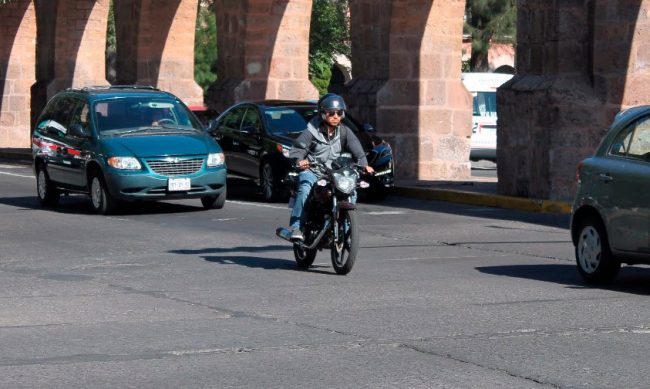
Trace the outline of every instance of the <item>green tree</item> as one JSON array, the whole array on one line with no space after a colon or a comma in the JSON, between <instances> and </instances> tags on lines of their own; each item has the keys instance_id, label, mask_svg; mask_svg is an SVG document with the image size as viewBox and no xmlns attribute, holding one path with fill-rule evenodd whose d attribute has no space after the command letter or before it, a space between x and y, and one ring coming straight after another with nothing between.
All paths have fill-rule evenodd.
<instances>
[{"instance_id":1,"label":"green tree","mask_svg":"<svg viewBox=\"0 0 650 389\"><path fill-rule=\"evenodd\" d=\"M467 0L466 5L466 17L464 27L464 33L472 35L472 52L469 67L471 71L488 71L488 51L491 43L510 43L514 44L516 39L516 0Z\"/></svg>"},{"instance_id":2,"label":"green tree","mask_svg":"<svg viewBox=\"0 0 650 389\"><path fill-rule=\"evenodd\" d=\"M195 58L194 72L196 82L206 91L211 84L217 79L216 69L217 51L217 45L216 20L214 9L214 3L211 1L201 1L199 8L197 18L195 41Z\"/></svg>"},{"instance_id":3,"label":"green tree","mask_svg":"<svg viewBox=\"0 0 650 389\"><path fill-rule=\"evenodd\" d=\"M334 54L341 54L349 56L351 52L348 10L348 0L313 0L312 15L310 27L309 50L309 77L321 94L326 93L330 80Z\"/></svg>"}]
</instances>

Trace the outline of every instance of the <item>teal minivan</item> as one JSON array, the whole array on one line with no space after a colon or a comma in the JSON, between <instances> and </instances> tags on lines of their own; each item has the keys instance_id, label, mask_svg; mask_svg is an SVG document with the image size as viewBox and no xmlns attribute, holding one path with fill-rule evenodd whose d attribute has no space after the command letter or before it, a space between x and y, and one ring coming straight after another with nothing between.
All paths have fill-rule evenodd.
<instances>
[{"instance_id":1,"label":"teal minivan","mask_svg":"<svg viewBox=\"0 0 650 389\"><path fill-rule=\"evenodd\" d=\"M42 206L53 206L57 204L62 193L81 193L90 195L94 211L103 214L113 213L122 202L141 200L148 201L193 198L200 199L204 208L223 208L226 198L226 165L221 147L206 131L194 114L174 95L151 87L131 86L107 86L71 89L58 93L50 100L37 120L32 140L33 166L37 181L38 198Z\"/></svg>"}]
</instances>

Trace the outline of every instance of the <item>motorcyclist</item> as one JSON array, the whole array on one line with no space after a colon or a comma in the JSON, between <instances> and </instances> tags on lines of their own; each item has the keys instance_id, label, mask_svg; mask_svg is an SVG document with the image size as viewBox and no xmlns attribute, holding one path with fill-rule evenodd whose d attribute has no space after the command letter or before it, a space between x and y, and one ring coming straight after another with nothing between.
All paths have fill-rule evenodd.
<instances>
[{"instance_id":1,"label":"motorcyclist","mask_svg":"<svg viewBox=\"0 0 650 389\"><path fill-rule=\"evenodd\" d=\"M344 99L339 95L328 93L319 99L317 107L319 112L308 124L307 128L295 141L290 151L289 158L295 161L295 165L300 171L298 177L295 197L290 219L291 240L296 241L304 240L301 228L303 213L303 208L311 189L322 173L310 165L310 161L317 161L331 168L331 163L344 152L351 153L359 165L363 167L366 173L372 174L374 170L367 162L364 149L352 130L341 122L345 115L346 105ZM357 200L354 194L352 201Z\"/></svg>"}]
</instances>

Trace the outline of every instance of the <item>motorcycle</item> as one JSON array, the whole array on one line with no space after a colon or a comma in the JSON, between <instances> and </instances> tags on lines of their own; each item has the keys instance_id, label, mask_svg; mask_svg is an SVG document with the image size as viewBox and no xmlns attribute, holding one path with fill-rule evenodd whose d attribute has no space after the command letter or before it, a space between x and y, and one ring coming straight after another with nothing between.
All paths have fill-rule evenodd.
<instances>
[{"instance_id":1,"label":"motorcycle","mask_svg":"<svg viewBox=\"0 0 650 389\"><path fill-rule=\"evenodd\" d=\"M311 162L312 167L320 169L324 174L314 185L307 199L303 210L305 218L303 229L304 241L298 242L292 242L294 255L298 268L307 269L312 265L318 250L330 249L332 265L336 273L340 275L348 274L354 266L359 246L359 235L356 205L352 201L352 197L357 188L368 188L368 183L360 179L361 166L355 164L350 153L344 153L333 161L330 168L323 164ZM291 230L285 228L279 228L275 231L277 236L285 240L290 241Z\"/></svg>"}]
</instances>

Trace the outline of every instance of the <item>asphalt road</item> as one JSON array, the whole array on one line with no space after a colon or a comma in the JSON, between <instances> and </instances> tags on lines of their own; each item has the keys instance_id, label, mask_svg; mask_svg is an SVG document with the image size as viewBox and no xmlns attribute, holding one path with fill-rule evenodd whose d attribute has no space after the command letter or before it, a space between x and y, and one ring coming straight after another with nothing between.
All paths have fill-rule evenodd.
<instances>
[{"instance_id":1,"label":"asphalt road","mask_svg":"<svg viewBox=\"0 0 650 389\"><path fill-rule=\"evenodd\" d=\"M326 252L320 252L310 271L296 270L289 245L274 236L275 227L288 221L288 209L282 204L257 203L254 186L243 180L229 179L229 199L224 209L203 211L197 199L132 206L111 217L93 215L88 198L70 195L55 209L40 209L35 196L35 183L28 166L0 163L0 388L130 388L260 387L357 388L624 388L647 387L650 376L650 320L647 307L650 273L647 268L624 267L616 284L606 289L585 288L575 269L567 216L536 214L393 197L382 203L360 203L362 240L359 260L349 276L334 275Z\"/></svg>"}]
</instances>

